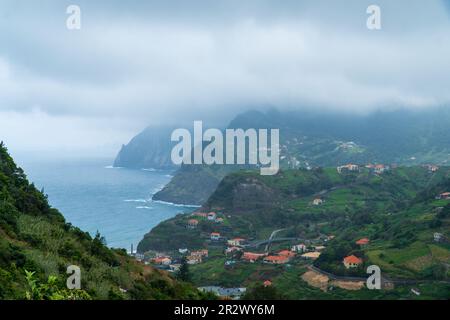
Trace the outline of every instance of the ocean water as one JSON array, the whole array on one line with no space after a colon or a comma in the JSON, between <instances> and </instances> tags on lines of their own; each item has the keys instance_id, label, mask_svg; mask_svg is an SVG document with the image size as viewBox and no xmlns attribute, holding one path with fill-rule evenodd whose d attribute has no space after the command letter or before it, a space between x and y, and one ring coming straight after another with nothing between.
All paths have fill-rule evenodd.
<instances>
[{"instance_id":1,"label":"ocean water","mask_svg":"<svg viewBox=\"0 0 450 320\"><path fill-rule=\"evenodd\" d=\"M105 237L108 246L118 248L125 248L129 251L132 243L135 249L138 243L146 233L159 223L174 216L179 213L192 211L193 207L176 205L151 201L152 195L163 187L171 179L171 172L149 169L136 170L123 168L111 168L111 159L98 159L94 160L64 161L19 161L19 165L24 169L30 181L34 182L38 189L43 189L48 196L50 204L61 212L68 222L93 235L98 231Z\"/></svg>"}]
</instances>

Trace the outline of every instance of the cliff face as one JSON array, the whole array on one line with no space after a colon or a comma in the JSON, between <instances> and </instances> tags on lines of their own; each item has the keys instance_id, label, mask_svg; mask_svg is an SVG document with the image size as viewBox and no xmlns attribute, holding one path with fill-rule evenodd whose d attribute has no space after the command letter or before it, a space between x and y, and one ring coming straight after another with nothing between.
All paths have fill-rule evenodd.
<instances>
[{"instance_id":1,"label":"cliff face","mask_svg":"<svg viewBox=\"0 0 450 320\"><path fill-rule=\"evenodd\" d=\"M98 234L93 238L88 234L66 222L63 216L55 209L50 206L45 195L29 183L22 169L17 167L4 146L0 143L0 299L25 299L30 291L30 298L37 299L191 299L201 298L201 294L189 284L178 282L165 273L138 263L123 250L108 249L105 245L104 239ZM67 278L66 269L70 265L77 265L81 268L82 291L75 293L66 289L65 284ZM44 289L38 284L44 284L50 288ZM29 286L32 280L37 286Z\"/></svg>"},{"instance_id":2,"label":"cliff face","mask_svg":"<svg viewBox=\"0 0 450 320\"><path fill-rule=\"evenodd\" d=\"M127 145L123 145L114 162L114 167L122 167L142 169L143 168L166 169L173 169L178 168L171 162L171 151L172 147L171 136L173 129L172 127L149 127L133 138Z\"/></svg>"}]
</instances>

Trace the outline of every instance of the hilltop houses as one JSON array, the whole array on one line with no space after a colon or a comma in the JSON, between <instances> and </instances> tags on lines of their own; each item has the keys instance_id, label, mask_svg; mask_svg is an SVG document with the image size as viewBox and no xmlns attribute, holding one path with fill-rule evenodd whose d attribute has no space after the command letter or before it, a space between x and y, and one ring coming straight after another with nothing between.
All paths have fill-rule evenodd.
<instances>
[{"instance_id":1,"label":"hilltop houses","mask_svg":"<svg viewBox=\"0 0 450 320\"><path fill-rule=\"evenodd\" d=\"M215 221L217 217L217 216L215 212L211 212L207 214L207 219L210 221Z\"/></svg>"},{"instance_id":2,"label":"hilltop houses","mask_svg":"<svg viewBox=\"0 0 450 320\"><path fill-rule=\"evenodd\" d=\"M171 258L163 256L164 257L157 257L153 259L152 258L152 263L159 265L163 265L167 266L171 264L172 262Z\"/></svg>"},{"instance_id":3,"label":"hilltop houses","mask_svg":"<svg viewBox=\"0 0 450 320\"><path fill-rule=\"evenodd\" d=\"M444 235L441 233L435 232L433 236L434 241L436 242L440 242L444 240Z\"/></svg>"},{"instance_id":4,"label":"hilltop houses","mask_svg":"<svg viewBox=\"0 0 450 320\"><path fill-rule=\"evenodd\" d=\"M355 242L357 245L364 246L368 245L370 241L368 238L364 238L360 239Z\"/></svg>"},{"instance_id":5,"label":"hilltop houses","mask_svg":"<svg viewBox=\"0 0 450 320\"><path fill-rule=\"evenodd\" d=\"M303 259L312 260L316 260L321 254L321 252L320 252L314 251L316 252L308 252L301 255L301 256Z\"/></svg>"},{"instance_id":6,"label":"hilltop houses","mask_svg":"<svg viewBox=\"0 0 450 320\"><path fill-rule=\"evenodd\" d=\"M359 171L359 166L354 164L346 164L348 165L338 166L337 169L338 173L341 173L345 171L351 171L349 172L355 171Z\"/></svg>"},{"instance_id":7,"label":"hilltop houses","mask_svg":"<svg viewBox=\"0 0 450 320\"><path fill-rule=\"evenodd\" d=\"M220 233L216 232L212 232L210 235L210 239L213 241L218 241L222 238L221 237Z\"/></svg>"},{"instance_id":8,"label":"hilltop houses","mask_svg":"<svg viewBox=\"0 0 450 320\"><path fill-rule=\"evenodd\" d=\"M362 259L359 258L353 255L349 256L348 256L343 259L343 263L346 269L347 267L347 269L359 267L362 263Z\"/></svg>"},{"instance_id":9,"label":"hilltop houses","mask_svg":"<svg viewBox=\"0 0 450 320\"><path fill-rule=\"evenodd\" d=\"M319 206L319 205L323 204L324 201L323 200L319 198L316 198L314 199L312 204L315 206Z\"/></svg>"},{"instance_id":10,"label":"hilltop houses","mask_svg":"<svg viewBox=\"0 0 450 320\"><path fill-rule=\"evenodd\" d=\"M231 239L227 241L228 245L233 246L242 246L245 241L245 239L243 238L234 238L232 239Z\"/></svg>"},{"instance_id":11,"label":"hilltop houses","mask_svg":"<svg viewBox=\"0 0 450 320\"><path fill-rule=\"evenodd\" d=\"M239 247L235 246L231 246L233 247L229 247L225 249L225 254L232 254L236 252L242 251L243 249Z\"/></svg>"},{"instance_id":12,"label":"hilltop houses","mask_svg":"<svg viewBox=\"0 0 450 320\"><path fill-rule=\"evenodd\" d=\"M197 255L195 256L191 255L186 257L187 264L191 265L198 264L202 262L202 257Z\"/></svg>"},{"instance_id":13,"label":"hilltop houses","mask_svg":"<svg viewBox=\"0 0 450 320\"><path fill-rule=\"evenodd\" d=\"M269 256L265 257L263 261L266 263L273 264L284 264L288 263L290 259L286 256L281 256L277 255L275 256Z\"/></svg>"},{"instance_id":14,"label":"hilltop houses","mask_svg":"<svg viewBox=\"0 0 450 320\"><path fill-rule=\"evenodd\" d=\"M305 244L301 243L301 244L294 245L291 247L291 251L293 252L300 253L306 252L306 248L307 248Z\"/></svg>"},{"instance_id":15,"label":"hilltop houses","mask_svg":"<svg viewBox=\"0 0 450 320\"><path fill-rule=\"evenodd\" d=\"M194 219L189 219L187 223L187 228L191 229L195 229L198 226L199 222L198 220Z\"/></svg>"},{"instance_id":16,"label":"hilltop houses","mask_svg":"<svg viewBox=\"0 0 450 320\"><path fill-rule=\"evenodd\" d=\"M273 283L269 280L267 280L263 282L263 286L266 287L270 287L272 284Z\"/></svg>"},{"instance_id":17,"label":"hilltop houses","mask_svg":"<svg viewBox=\"0 0 450 320\"><path fill-rule=\"evenodd\" d=\"M445 192L440 194L435 198L438 199L443 200L447 200L450 199L450 192Z\"/></svg>"},{"instance_id":18,"label":"hilltop houses","mask_svg":"<svg viewBox=\"0 0 450 320\"><path fill-rule=\"evenodd\" d=\"M241 259L248 262L253 263L266 256L266 254L262 253L256 253L248 252L244 252Z\"/></svg>"},{"instance_id":19,"label":"hilltop houses","mask_svg":"<svg viewBox=\"0 0 450 320\"><path fill-rule=\"evenodd\" d=\"M203 258L204 257L208 257L209 251L206 249L202 249L197 251L192 251L191 254L191 256L199 256Z\"/></svg>"}]
</instances>

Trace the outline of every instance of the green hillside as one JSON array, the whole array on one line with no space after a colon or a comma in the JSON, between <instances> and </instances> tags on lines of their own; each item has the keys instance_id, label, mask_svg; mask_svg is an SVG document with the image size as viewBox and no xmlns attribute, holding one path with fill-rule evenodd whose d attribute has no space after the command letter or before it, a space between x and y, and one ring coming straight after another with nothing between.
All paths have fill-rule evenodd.
<instances>
[{"instance_id":1,"label":"green hillside","mask_svg":"<svg viewBox=\"0 0 450 320\"><path fill-rule=\"evenodd\" d=\"M50 206L45 195L29 183L22 169L18 168L4 146L0 143L0 299L25 299L26 297L36 299L200 299L200 293L189 284L176 281L165 273L136 262L123 250L111 250L105 246L103 238L98 234L95 238L66 222L58 211ZM81 290L69 291L65 287L67 277L66 270L68 265L78 265L81 269Z\"/></svg>"},{"instance_id":2,"label":"green hillside","mask_svg":"<svg viewBox=\"0 0 450 320\"><path fill-rule=\"evenodd\" d=\"M217 284L254 286L266 278L277 279L286 290L290 290L286 277L299 277L307 270L308 264L300 259L290 267L239 263L233 268L224 267L226 258L220 245L208 239L210 232L218 232L226 239L243 236L251 243L267 239L272 232L281 228L275 238L288 239L273 244L269 252L284 249L289 249L291 245L306 240L312 243L323 243L326 247L314 264L322 270L340 276L366 276L364 267L373 264L379 265L386 277L399 280L423 281L424 290L430 293L428 297L450 297L450 243L450 200L435 200L437 194L450 190L450 169L442 166L437 172L431 172L425 167L398 167L377 175L364 167L358 172L337 172L336 168L309 170L284 170L275 176L262 176L252 171L243 171L226 176L201 210L205 212L214 211L226 220L220 224L202 220L196 229L187 229L186 224L191 215L181 215L162 223L145 236L138 247L142 251L153 250L170 252L184 246L190 249L209 248L213 258L192 268L197 285L208 285ZM364 261L362 267L352 270L345 269L342 264L343 257L354 254ZM345 291L337 295L342 298L362 297L362 293L353 295ZM369 245L361 247L354 242L365 237L370 239ZM291 292L291 297L296 298L308 291L304 288ZM438 242L434 240L434 233L441 233L445 240ZM319 290L307 297L325 297ZM311 202L318 197L324 202L316 206ZM250 251L263 250L262 246L249 248ZM334 236L332 240L323 242L329 234ZM390 298L399 297L397 292ZM338 296L324 294L330 298ZM367 298L377 296L371 293Z\"/></svg>"}]
</instances>

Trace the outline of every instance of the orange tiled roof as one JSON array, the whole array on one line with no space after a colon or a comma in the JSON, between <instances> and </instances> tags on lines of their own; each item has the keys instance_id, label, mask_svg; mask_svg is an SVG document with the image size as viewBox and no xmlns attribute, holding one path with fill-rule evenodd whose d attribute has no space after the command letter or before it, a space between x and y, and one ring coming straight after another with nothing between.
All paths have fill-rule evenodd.
<instances>
[{"instance_id":1,"label":"orange tiled roof","mask_svg":"<svg viewBox=\"0 0 450 320\"><path fill-rule=\"evenodd\" d=\"M357 239L356 244L361 245L365 245L369 243L371 241L367 238L363 238L358 240Z\"/></svg>"},{"instance_id":2,"label":"orange tiled roof","mask_svg":"<svg viewBox=\"0 0 450 320\"><path fill-rule=\"evenodd\" d=\"M288 260L289 259L285 256L266 256L268 257L264 258L265 261L274 262L287 262Z\"/></svg>"},{"instance_id":3,"label":"orange tiled roof","mask_svg":"<svg viewBox=\"0 0 450 320\"><path fill-rule=\"evenodd\" d=\"M359 258L353 255L349 256L348 256L344 258L344 262L352 264L361 264L362 262L363 261Z\"/></svg>"},{"instance_id":4,"label":"orange tiled roof","mask_svg":"<svg viewBox=\"0 0 450 320\"><path fill-rule=\"evenodd\" d=\"M283 256L290 257L295 256L295 253L292 252L288 250L283 250L279 252L278 255Z\"/></svg>"}]
</instances>

